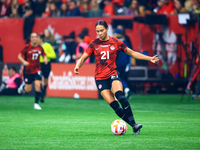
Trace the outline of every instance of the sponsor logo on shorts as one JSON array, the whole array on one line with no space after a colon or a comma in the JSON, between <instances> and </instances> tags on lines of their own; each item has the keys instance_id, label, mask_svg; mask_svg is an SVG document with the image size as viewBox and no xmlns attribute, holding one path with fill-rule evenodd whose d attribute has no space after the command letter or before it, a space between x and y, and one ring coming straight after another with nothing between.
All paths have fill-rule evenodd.
<instances>
[{"instance_id":1,"label":"sponsor logo on shorts","mask_svg":"<svg viewBox=\"0 0 200 150\"><path fill-rule=\"evenodd\" d=\"M99 83L98 88L101 89L102 87L101 83L100 85Z\"/></svg>"},{"instance_id":2,"label":"sponsor logo on shorts","mask_svg":"<svg viewBox=\"0 0 200 150\"><path fill-rule=\"evenodd\" d=\"M28 82L28 80L29 79L25 78L25 82Z\"/></svg>"},{"instance_id":3,"label":"sponsor logo on shorts","mask_svg":"<svg viewBox=\"0 0 200 150\"><path fill-rule=\"evenodd\" d=\"M111 76L111 79L117 79L118 77L118 75L113 75L115 76Z\"/></svg>"}]
</instances>

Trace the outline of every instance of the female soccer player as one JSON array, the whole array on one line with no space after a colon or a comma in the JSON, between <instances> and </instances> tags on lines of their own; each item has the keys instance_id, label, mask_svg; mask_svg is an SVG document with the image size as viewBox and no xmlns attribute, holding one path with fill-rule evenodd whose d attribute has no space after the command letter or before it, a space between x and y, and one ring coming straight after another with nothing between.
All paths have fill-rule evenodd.
<instances>
[{"instance_id":1,"label":"female soccer player","mask_svg":"<svg viewBox=\"0 0 200 150\"><path fill-rule=\"evenodd\" d=\"M30 92L32 89L32 82L34 82L35 86L35 98L34 109L39 110L41 110L41 108L38 103L39 103L39 100L41 93L40 94L41 88L41 68L39 59L41 54L44 58L44 61L46 65L47 63L47 58L45 53L43 49L40 45L37 44L38 40L38 36L37 33L33 32L30 36L30 43L25 46L23 50L19 53L18 58L23 64L25 66L24 71L24 78L25 84L24 86L24 81L18 89L18 93L20 94L23 92Z\"/></svg>"},{"instance_id":2,"label":"female soccer player","mask_svg":"<svg viewBox=\"0 0 200 150\"><path fill-rule=\"evenodd\" d=\"M133 129L133 134L139 134L140 130L143 126L140 124L136 124L135 119L134 119L130 105L126 98L123 92L123 87L118 75L116 63L117 56L120 51L124 52L134 58L139 59L150 61L153 63L155 63L159 60L157 56L158 55L156 55L152 57L147 56L134 51L129 48L120 40L116 38L111 37L107 35L108 27L107 23L103 20L99 20L96 24L95 26L96 32L99 37L90 43L86 51L78 61L75 66L74 71L77 75L79 73L79 69L91 54L94 53L95 57L96 65L95 76L95 80L97 87L99 91L102 96L115 112L118 116L128 123ZM115 99L114 95L121 104L122 108L120 107L118 103Z\"/></svg>"}]
</instances>

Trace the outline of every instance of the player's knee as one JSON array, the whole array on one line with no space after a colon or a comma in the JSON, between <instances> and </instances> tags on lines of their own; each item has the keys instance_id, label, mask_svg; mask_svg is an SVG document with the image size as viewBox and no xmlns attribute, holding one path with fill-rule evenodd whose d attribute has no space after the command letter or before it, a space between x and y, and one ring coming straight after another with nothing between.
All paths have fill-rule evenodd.
<instances>
[{"instance_id":1,"label":"player's knee","mask_svg":"<svg viewBox=\"0 0 200 150\"><path fill-rule=\"evenodd\" d=\"M25 91L28 93L29 92L31 92L32 88L30 87L25 87Z\"/></svg>"},{"instance_id":2,"label":"player's knee","mask_svg":"<svg viewBox=\"0 0 200 150\"><path fill-rule=\"evenodd\" d=\"M41 88L41 85L39 84L35 84L35 90L38 92L40 92Z\"/></svg>"},{"instance_id":3,"label":"player's knee","mask_svg":"<svg viewBox=\"0 0 200 150\"><path fill-rule=\"evenodd\" d=\"M116 97L118 101L122 102L122 101L126 100L124 93L122 91L118 91L115 93L115 97Z\"/></svg>"}]
</instances>

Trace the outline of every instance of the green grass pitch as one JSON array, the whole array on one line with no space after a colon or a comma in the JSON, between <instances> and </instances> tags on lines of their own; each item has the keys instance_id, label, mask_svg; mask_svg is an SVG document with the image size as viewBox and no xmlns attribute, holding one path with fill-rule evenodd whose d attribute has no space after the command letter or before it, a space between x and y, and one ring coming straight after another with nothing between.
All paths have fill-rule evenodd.
<instances>
[{"instance_id":1,"label":"green grass pitch","mask_svg":"<svg viewBox=\"0 0 200 150\"><path fill-rule=\"evenodd\" d=\"M71 99L61 98L46 98L45 104L41 104L42 109L41 111L35 110L33 108L34 97L19 96L13 97L0 96L0 149L20 149L24 150L35 149L43 150L47 149L51 150L68 149L98 149L113 150L117 149L121 150L136 149L140 150L155 149L176 149L180 150L185 149L200 149L200 100L193 100L187 101L187 97L185 95L183 102L180 102L181 95L134 95L129 101L131 104L134 115L137 122L143 124L143 126L140 135L132 135L132 130L130 126L128 126L127 134L120 136L113 135L110 129L110 126L113 121L118 118L114 112L104 100Z\"/></svg>"}]
</instances>

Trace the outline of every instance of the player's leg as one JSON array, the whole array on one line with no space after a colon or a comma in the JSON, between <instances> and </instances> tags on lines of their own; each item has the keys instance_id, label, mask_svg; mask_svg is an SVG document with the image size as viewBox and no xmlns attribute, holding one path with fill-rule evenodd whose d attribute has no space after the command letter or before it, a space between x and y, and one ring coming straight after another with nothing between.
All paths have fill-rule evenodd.
<instances>
[{"instance_id":1,"label":"player's leg","mask_svg":"<svg viewBox=\"0 0 200 150\"><path fill-rule=\"evenodd\" d=\"M34 109L41 110L41 108L38 103L39 103L39 101L41 93L41 73L39 70L39 72L34 74L34 78L35 90L35 100Z\"/></svg>"},{"instance_id":2,"label":"player's leg","mask_svg":"<svg viewBox=\"0 0 200 150\"><path fill-rule=\"evenodd\" d=\"M47 65L42 63L41 67L42 66L43 66L42 69L42 73L44 77L43 84L43 86L41 86L41 100L39 101L44 102L44 99L46 95L46 90L48 82L48 78L50 73L51 67L49 62Z\"/></svg>"},{"instance_id":3,"label":"player's leg","mask_svg":"<svg viewBox=\"0 0 200 150\"><path fill-rule=\"evenodd\" d=\"M96 83L97 87L99 91L102 96L106 101L119 117L123 119L123 120L129 124L129 121L125 114L125 113L121 107L120 107L118 103L115 99L113 94L110 89L111 89L110 80L111 79L106 79L108 80L97 80Z\"/></svg>"},{"instance_id":4,"label":"player's leg","mask_svg":"<svg viewBox=\"0 0 200 150\"><path fill-rule=\"evenodd\" d=\"M24 74L24 80L18 89L18 92L19 94L27 92L27 93L31 91L32 89L32 83L34 80L34 75L32 74Z\"/></svg>"},{"instance_id":5,"label":"player's leg","mask_svg":"<svg viewBox=\"0 0 200 150\"><path fill-rule=\"evenodd\" d=\"M115 112L118 116L130 125L129 122L129 121L125 114L124 110L120 107L118 103L114 98L113 94L112 94L111 90L107 89L102 91L101 91L100 95L101 93L101 95L106 101Z\"/></svg>"},{"instance_id":6,"label":"player's leg","mask_svg":"<svg viewBox=\"0 0 200 150\"><path fill-rule=\"evenodd\" d=\"M133 127L134 133L135 134L139 134L139 130L142 128L142 125L137 125L133 116L133 115L130 104L129 103L125 97L125 96L123 92L123 88L122 84L120 80L116 80L112 81L112 89L111 87L112 93L115 93L115 96L122 106L123 109L129 121L129 124Z\"/></svg>"},{"instance_id":7,"label":"player's leg","mask_svg":"<svg viewBox=\"0 0 200 150\"><path fill-rule=\"evenodd\" d=\"M41 92L41 80L36 80L34 81L35 87L35 100L34 109L41 110L41 108L38 103L39 103L39 101L41 93L40 90Z\"/></svg>"}]
</instances>

